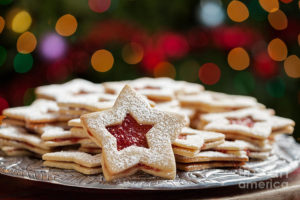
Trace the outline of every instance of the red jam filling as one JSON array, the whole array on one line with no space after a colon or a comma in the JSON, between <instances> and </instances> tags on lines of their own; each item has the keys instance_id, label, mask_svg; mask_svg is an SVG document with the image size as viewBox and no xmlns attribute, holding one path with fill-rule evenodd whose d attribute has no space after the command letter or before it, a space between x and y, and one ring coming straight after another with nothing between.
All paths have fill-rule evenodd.
<instances>
[{"instance_id":1,"label":"red jam filling","mask_svg":"<svg viewBox=\"0 0 300 200\"><path fill-rule=\"evenodd\" d=\"M151 167L141 163L140 164L139 162L138 167L141 167L147 170L150 170L159 172L160 170L156 168Z\"/></svg>"},{"instance_id":2,"label":"red jam filling","mask_svg":"<svg viewBox=\"0 0 300 200\"><path fill-rule=\"evenodd\" d=\"M178 139L186 140L187 139L187 135L180 134L178 137Z\"/></svg>"},{"instance_id":3,"label":"red jam filling","mask_svg":"<svg viewBox=\"0 0 300 200\"><path fill-rule=\"evenodd\" d=\"M91 93L84 90L81 90L72 94L76 96L79 95L90 94L88 93Z\"/></svg>"},{"instance_id":4,"label":"red jam filling","mask_svg":"<svg viewBox=\"0 0 300 200\"><path fill-rule=\"evenodd\" d=\"M246 117L242 118L228 118L228 119L230 123L231 124L235 124L242 125L250 127L250 128L254 126L255 122L252 117Z\"/></svg>"},{"instance_id":5,"label":"red jam filling","mask_svg":"<svg viewBox=\"0 0 300 200\"><path fill-rule=\"evenodd\" d=\"M228 150L217 150L217 151L225 154L228 153Z\"/></svg>"},{"instance_id":6,"label":"red jam filling","mask_svg":"<svg viewBox=\"0 0 300 200\"><path fill-rule=\"evenodd\" d=\"M152 125L146 125L140 124L129 114L127 114L122 123L123 124L116 125L106 126L106 129L116 138L117 142L117 147L118 151L119 151L127 147L134 145L136 146L148 148L147 138L146 137L146 133L154 126Z\"/></svg>"}]
</instances>

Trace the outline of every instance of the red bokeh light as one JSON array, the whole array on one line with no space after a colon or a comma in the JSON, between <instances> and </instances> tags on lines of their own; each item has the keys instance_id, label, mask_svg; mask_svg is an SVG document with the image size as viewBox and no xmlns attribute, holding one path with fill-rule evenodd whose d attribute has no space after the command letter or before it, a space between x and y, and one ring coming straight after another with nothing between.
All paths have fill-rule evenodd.
<instances>
[{"instance_id":1,"label":"red bokeh light","mask_svg":"<svg viewBox=\"0 0 300 200\"><path fill-rule=\"evenodd\" d=\"M164 34L159 40L158 45L159 43L159 48L163 49L164 53L165 51L166 56L173 58L180 58L186 55L189 49L188 43L187 43L186 39L182 35L173 33L166 33L168 34Z\"/></svg>"},{"instance_id":2,"label":"red bokeh light","mask_svg":"<svg viewBox=\"0 0 300 200\"><path fill-rule=\"evenodd\" d=\"M261 78L268 79L274 76L278 73L278 67L277 63L270 58L267 52L262 52L255 55L254 60L254 71L257 75L261 77Z\"/></svg>"},{"instance_id":3,"label":"red bokeh light","mask_svg":"<svg viewBox=\"0 0 300 200\"><path fill-rule=\"evenodd\" d=\"M7 100L2 97L0 97L0 112L1 114L3 110L9 107L9 105L7 101L5 101Z\"/></svg>"},{"instance_id":4,"label":"red bokeh light","mask_svg":"<svg viewBox=\"0 0 300 200\"><path fill-rule=\"evenodd\" d=\"M199 70L199 77L201 81L205 84L210 85L216 84L219 80L221 75L221 71L217 65L213 63L206 63L202 65Z\"/></svg>"}]
</instances>

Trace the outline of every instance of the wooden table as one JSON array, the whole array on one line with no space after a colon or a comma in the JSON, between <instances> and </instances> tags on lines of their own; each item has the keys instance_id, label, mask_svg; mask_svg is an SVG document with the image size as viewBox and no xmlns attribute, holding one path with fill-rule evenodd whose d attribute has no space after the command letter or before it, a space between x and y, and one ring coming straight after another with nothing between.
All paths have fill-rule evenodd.
<instances>
[{"instance_id":1,"label":"wooden table","mask_svg":"<svg viewBox=\"0 0 300 200\"><path fill-rule=\"evenodd\" d=\"M252 188L245 189L237 187L238 186L213 189L192 190L180 191L168 191L164 192L150 191L112 191L96 190L75 188L55 185L53 184L43 183L31 181L0 175L0 199L15 200L20 199L24 200L27 199L31 199L35 200L40 199L46 200L51 199L59 200L60 199L66 200L71 198L76 199L139 199L181 199L185 198L192 199L199 199L206 198L221 199L225 198L236 199L262 199L270 199L274 200L279 199L300 199L300 167L297 170L285 177L278 179L273 179L265 181L261 184L270 185L274 188L278 185L284 185L284 187L273 189L268 188L266 189L250 189Z\"/></svg>"}]
</instances>

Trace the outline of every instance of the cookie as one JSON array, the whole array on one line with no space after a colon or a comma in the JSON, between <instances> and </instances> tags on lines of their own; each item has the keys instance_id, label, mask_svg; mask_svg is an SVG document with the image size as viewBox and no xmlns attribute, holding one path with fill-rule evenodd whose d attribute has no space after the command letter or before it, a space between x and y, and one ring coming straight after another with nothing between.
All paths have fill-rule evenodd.
<instances>
[{"instance_id":1,"label":"cookie","mask_svg":"<svg viewBox=\"0 0 300 200\"><path fill-rule=\"evenodd\" d=\"M204 131L197 130L186 127L184 128L183 128L180 134L176 140L172 143L173 150L175 154L189 157L193 157L194 156L202 150L207 149L209 149L217 146L218 145L223 143L224 141L225 136L223 134L214 132Z\"/></svg>"},{"instance_id":2,"label":"cookie","mask_svg":"<svg viewBox=\"0 0 300 200\"><path fill-rule=\"evenodd\" d=\"M270 115L267 111L254 108L249 109L244 109L236 111L221 113L213 113L202 115L201 119L208 123L204 126L204 130L214 131L223 133L226 135L227 133L232 134L241 135L252 138L257 139L263 140L268 138L272 131L272 129L268 121L270 119Z\"/></svg>"},{"instance_id":3,"label":"cookie","mask_svg":"<svg viewBox=\"0 0 300 200\"><path fill-rule=\"evenodd\" d=\"M56 100L61 97L68 95L69 96L74 96L83 94L98 93L103 93L104 89L102 85L100 84L96 84L86 80L80 79L75 79L63 84L54 84L50 85L40 86L35 89L35 93L38 98L42 98L52 100Z\"/></svg>"},{"instance_id":4,"label":"cookie","mask_svg":"<svg viewBox=\"0 0 300 200\"><path fill-rule=\"evenodd\" d=\"M185 171L195 171L207 169L216 168L237 168L242 166L245 165L245 162L241 162L235 161L234 162L230 161L213 161L215 162L210 162L192 163L177 163L177 169Z\"/></svg>"},{"instance_id":5,"label":"cookie","mask_svg":"<svg viewBox=\"0 0 300 200\"><path fill-rule=\"evenodd\" d=\"M47 146L45 144L41 139L40 137L29 133L24 128L18 127L1 127L0 130L0 146L10 146L24 149L28 150L37 154L41 154L48 153L51 149Z\"/></svg>"},{"instance_id":6,"label":"cookie","mask_svg":"<svg viewBox=\"0 0 300 200\"><path fill-rule=\"evenodd\" d=\"M220 152L222 151L205 151L199 152L196 156L192 157L184 157L186 156L175 155L176 158L176 162L183 163L196 163L201 162L220 161L233 161L244 162L248 161L248 157L246 152L244 151L232 151L232 152L228 150L228 151L224 152L226 151Z\"/></svg>"},{"instance_id":7,"label":"cookie","mask_svg":"<svg viewBox=\"0 0 300 200\"><path fill-rule=\"evenodd\" d=\"M207 91L205 91L195 95L180 95L179 94L178 99L183 107L191 107L203 112L211 113L212 112L224 112L245 108L254 107L258 107L262 106L258 103L256 99L252 97L235 95L230 95L222 93Z\"/></svg>"},{"instance_id":8,"label":"cookie","mask_svg":"<svg viewBox=\"0 0 300 200\"><path fill-rule=\"evenodd\" d=\"M101 154L94 155L94 156L83 152L69 151L62 151L60 152L56 152L44 154L42 158L44 160L43 164L44 166L57 168L64 169L71 169L87 175L98 174L102 172L101 165Z\"/></svg>"},{"instance_id":9,"label":"cookie","mask_svg":"<svg viewBox=\"0 0 300 200\"><path fill-rule=\"evenodd\" d=\"M4 146L2 147L1 148L2 152L4 152L6 156L29 156L33 155L33 153L29 151L28 151L25 149L14 147L8 146Z\"/></svg>"},{"instance_id":10,"label":"cookie","mask_svg":"<svg viewBox=\"0 0 300 200\"><path fill-rule=\"evenodd\" d=\"M33 102L30 106L17 107L13 108L8 108L3 110L3 115L4 115L11 119L19 120L24 121L27 123L48 123L60 121L67 121L75 117L68 115L62 115L58 114L59 108L56 103L56 102L48 100L42 99L38 99Z\"/></svg>"},{"instance_id":11,"label":"cookie","mask_svg":"<svg viewBox=\"0 0 300 200\"><path fill-rule=\"evenodd\" d=\"M68 121L68 125L71 127L82 127L82 126L80 118L75 118L77 119L72 119Z\"/></svg>"},{"instance_id":12,"label":"cookie","mask_svg":"<svg viewBox=\"0 0 300 200\"><path fill-rule=\"evenodd\" d=\"M116 178L130 175L140 170L153 175L170 179L174 179L176 175L176 166L174 156L172 149L171 142L175 140L186 122L182 116L177 114L160 111L151 107L148 102L133 90L133 89L126 85L120 93L112 109L88 114L81 116L81 122L85 130L93 141L98 145L102 147L102 164L104 176L108 181Z\"/></svg>"},{"instance_id":13,"label":"cookie","mask_svg":"<svg viewBox=\"0 0 300 200\"><path fill-rule=\"evenodd\" d=\"M83 141L86 140L90 141L90 140L87 135L81 132L77 132L75 131L71 132L70 130L65 130L61 128L55 127L51 128L49 128L43 133L41 137L44 142L45 145L49 147L55 147L71 145L78 144Z\"/></svg>"}]
</instances>

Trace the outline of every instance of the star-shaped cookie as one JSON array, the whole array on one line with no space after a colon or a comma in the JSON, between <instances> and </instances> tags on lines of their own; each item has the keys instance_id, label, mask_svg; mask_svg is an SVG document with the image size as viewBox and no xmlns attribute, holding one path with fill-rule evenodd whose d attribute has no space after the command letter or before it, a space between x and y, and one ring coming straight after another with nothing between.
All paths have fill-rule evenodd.
<instances>
[{"instance_id":1,"label":"star-shaped cookie","mask_svg":"<svg viewBox=\"0 0 300 200\"><path fill-rule=\"evenodd\" d=\"M161 111L153 108L149 104L141 95L136 93L130 86L126 85L122 90L115 103L112 109L88 114L81 116L81 121L84 129L95 143L102 147L102 166L104 175L107 181L117 178L131 175L140 170L153 175L163 177L169 179L174 179L176 175L176 166L171 144L178 135L186 123L183 116L175 113Z\"/></svg>"}]
</instances>

